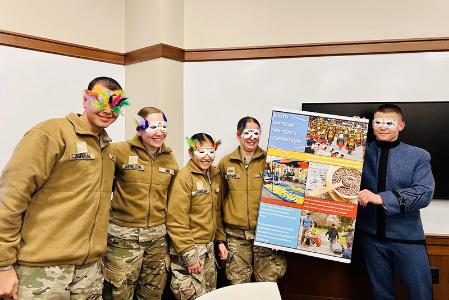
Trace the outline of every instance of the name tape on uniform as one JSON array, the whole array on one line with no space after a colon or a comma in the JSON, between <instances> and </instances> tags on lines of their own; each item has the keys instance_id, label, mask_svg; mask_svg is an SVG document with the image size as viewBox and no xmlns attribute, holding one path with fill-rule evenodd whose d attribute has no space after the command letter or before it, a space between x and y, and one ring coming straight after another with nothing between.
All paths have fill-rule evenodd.
<instances>
[{"instance_id":1,"label":"name tape on uniform","mask_svg":"<svg viewBox=\"0 0 449 300\"><path fill-rule=\"evenodd\" d=\"M135 164L123 164L122 167L122 169L127 170L133 170L144 171L144 166Z\"/></svg>"},{"instance_id":2,"label":"name tape on uniform","mask_svg":"<svg viewBox=\"0 0 449 300\"><path fill-rule=\"evenodd\" d=\"M168 174L173 175L174 175L174 170L166 168L160 167L159 168L159 172Z\"/></svg>"}]
</instances>

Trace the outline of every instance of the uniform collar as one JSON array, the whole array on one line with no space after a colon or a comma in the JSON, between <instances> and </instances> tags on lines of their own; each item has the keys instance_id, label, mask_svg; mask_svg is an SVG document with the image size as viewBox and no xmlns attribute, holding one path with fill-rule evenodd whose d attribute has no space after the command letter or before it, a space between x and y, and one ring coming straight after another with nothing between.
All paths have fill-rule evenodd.
<instances>
[{"instance_id":1,"label":"uniform collar","mask_svg":"<svg viewBox=\"0 0 449 300\"><path fill-rule=\"evenodd\" d=\"M191 159L190 159L186 166L189 170L191 173L198 174L205 176L207 176L207 175L203 173L201 169L200 169L195 165ZM219 171L218 167L211 165L209 168L210 175L211 179L215 177L219 172Z\"/></svg>"},{"instance_id":2,"label":"uniform collar","mask_svg":"<svg viewBox=\"0 0 449 300\"><path fill-rule=\"evenodd\" d=\"M243 162L242 159L240 148L240 146L239 146L231 153L230 158L232 160L237 160ZM258 146L253 156L251 161L252 161L259 158L264 156L265 154L263 150L259 147Z\"/></svg>"},{"instance_id":3,"label":"uniform collar","mask_svg":"<svg viewBox=\"0 0 449 300\"><path fill-rule=\"evenodd\" d=\"M82 135L91 135L96 137L85 125L82 121L80 117L81 117L81 115L74 113L70 113L70 114L66 116L66 117L73 126L76 133ZM112 141L108 135L106 131L107 130L102 129L99 134L98 138L99 138L101 148L105 147Z\"/></svg>"}]
</instances>

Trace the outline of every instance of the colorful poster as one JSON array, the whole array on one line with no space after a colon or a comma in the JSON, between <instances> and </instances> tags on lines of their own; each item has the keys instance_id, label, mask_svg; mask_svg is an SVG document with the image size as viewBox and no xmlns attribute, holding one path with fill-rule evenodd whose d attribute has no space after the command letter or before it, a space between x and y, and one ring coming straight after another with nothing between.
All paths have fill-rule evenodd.
<instances>
[{"instance_id":1,"label":"colorful poster","mask_svg":"<svg viewBox=\"0 0 449 300\"><path fill-rule=\"evenodd\" d=\"M360 189L364 154L368 125L368 119L354 118L300 111L274 109L272 114L267 153L267 161L263 176L264 182L261 198L255 244L262 246L348 263L351 259L357 209L357 195Z\"/></svg>"}]
</instances>

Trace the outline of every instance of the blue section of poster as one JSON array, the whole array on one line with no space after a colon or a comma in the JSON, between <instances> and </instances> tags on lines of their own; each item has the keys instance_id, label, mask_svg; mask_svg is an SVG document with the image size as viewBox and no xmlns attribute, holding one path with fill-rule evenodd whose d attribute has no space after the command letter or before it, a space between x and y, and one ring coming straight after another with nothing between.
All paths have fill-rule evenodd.
<instances>
[{"instance_id":1,"label":"blue section of poster","mask_svg":"<svg viewBox=\"0 0 449 300\"><path fill-rule=\"evenodd\" d=\"M300 217L301 219L301 210L296 208L282 206L261 202L259 212L258 224L256 234L256 241L259 242L293 248L297 248Z\"/></svg>"},{"instance_id":2,"label":"blue section of poster","mask_svg":"<svg viewBox=\"0 0 449 300\"><path fill-rule=\"evenodd\" d=\"M304 152L306 144L307 131L308 131L309 116L277 111L273 111L272 119L271 123L269 141L269 147Z\"/></svg>"}]
</instances>

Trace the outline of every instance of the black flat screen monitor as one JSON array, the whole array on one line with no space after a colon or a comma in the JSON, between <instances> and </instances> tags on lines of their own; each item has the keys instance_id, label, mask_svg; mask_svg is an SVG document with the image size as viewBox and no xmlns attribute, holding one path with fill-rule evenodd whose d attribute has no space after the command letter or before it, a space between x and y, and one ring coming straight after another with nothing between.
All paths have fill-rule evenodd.
<instances>
[{"instance_id":1,"label":"black flat screen monitor","mask_svg":"<svg viewBox=\"0 0 449 300\"><path fill-rule=\"evenodd\" d=\"M400 141L428 150L431 155L431 161L432 169L436 184L434 199L449 199L449 135L448 131L449 127L449 102L389 102L397 105L403 110L406 127L400 134ZM371 120L373 111L380 105L388 102L357 102L345 103L329 102L327 103L302 103L302 110L307 111L347 116L358 116L367 118ZM374 136L370 125L370 130L368 134L368 142L374 140Z\"/></svg>"}]
</instances>

